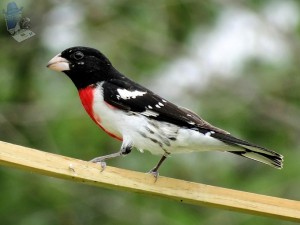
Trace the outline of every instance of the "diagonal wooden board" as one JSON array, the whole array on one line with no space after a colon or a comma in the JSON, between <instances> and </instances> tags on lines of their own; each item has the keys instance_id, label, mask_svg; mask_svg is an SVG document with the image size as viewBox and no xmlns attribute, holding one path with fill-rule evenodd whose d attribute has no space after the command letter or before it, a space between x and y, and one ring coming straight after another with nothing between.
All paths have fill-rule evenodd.
<instances>
[{"instance_id":1,"label":"diagonal wooden board","mask_svg":"<svg viewBox=\"0 0 300 225\"><path fill-rule=\"evenodd\" d=\"M175 179L165 177L161 177L154 183L154 177L148 174L132 171L111 167L107 167L104 171L100 173L100 166L89 162L50 153L37 150L0 141L0 165L8 166L17 168L48 176L65 179L96 186L119 190L123 190L158 196L175 200L185 203L213 207L252 214L278 218L280 219L300 222L300 202L297 201L262 195L196 183Z\"/></svg>"}]
</instances>

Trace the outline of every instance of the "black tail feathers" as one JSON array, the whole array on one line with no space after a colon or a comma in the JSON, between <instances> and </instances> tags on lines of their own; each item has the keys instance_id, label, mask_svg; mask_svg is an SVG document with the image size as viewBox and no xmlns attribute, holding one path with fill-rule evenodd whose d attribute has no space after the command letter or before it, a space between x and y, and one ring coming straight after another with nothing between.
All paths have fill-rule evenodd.
<instances>
[{"instance_id":1,"label":"black tail feathers","mask_svg":"<svg viewBox=\"0 0 300 225\"><path fill-rule=\"evenodd\" d=\"M278 169L282 169L283 165L283 156L277 153L270 150L263 152L265 150L259 149L259 151L255 151L248 149L243 149L245 150L237 151L231 151L229 152L240 156L241 156L264 163Z\"/></svg>"}]
</instances>

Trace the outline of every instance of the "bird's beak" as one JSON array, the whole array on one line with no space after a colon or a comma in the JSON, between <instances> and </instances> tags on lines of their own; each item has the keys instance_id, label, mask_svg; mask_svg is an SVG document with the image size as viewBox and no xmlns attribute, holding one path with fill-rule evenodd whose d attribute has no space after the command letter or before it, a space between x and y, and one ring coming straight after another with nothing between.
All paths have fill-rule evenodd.
<instances>
[{"instance_id":1,"label":"bird's beak","mask_svg":"<svg viewBox=\"0 0 300 225\"><path fill-rule=\"evenodd\" d=\"M70 62L66 59L62 57L61 58L61 54L59 54L54 57L48 62L47 67L53 70L58 71L65 71L70 70Z\"/></svg>"}]
</instances>

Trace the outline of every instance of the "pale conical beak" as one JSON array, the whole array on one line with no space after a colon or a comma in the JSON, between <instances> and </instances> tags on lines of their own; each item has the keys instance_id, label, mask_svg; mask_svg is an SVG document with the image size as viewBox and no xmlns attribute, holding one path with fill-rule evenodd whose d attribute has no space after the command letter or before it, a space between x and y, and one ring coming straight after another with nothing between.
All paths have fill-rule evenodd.
<instances>
[{"instance_id":1,"label":"pale conical beak","mask_svg":"<svg viewBox=\"0 0 300 225\"><path fill-rule=\"evenodd\" d=\"M61 54L59 54L54 57L48 62L47 67L53 70L58 71L65 71L70 70L70 66L69 64L70 62L66 59L62 57L61 58Z\"/></svg>"}]
</instances>

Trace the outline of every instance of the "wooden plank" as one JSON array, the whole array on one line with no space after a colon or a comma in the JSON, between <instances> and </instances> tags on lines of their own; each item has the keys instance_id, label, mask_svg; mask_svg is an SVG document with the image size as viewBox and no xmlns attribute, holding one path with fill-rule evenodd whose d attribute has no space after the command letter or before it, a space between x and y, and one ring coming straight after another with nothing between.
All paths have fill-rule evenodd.
<instances>
[{"instance_id":1,"label":"wooden plank","mask_svg":"<svg viewBox=\"0 0 300 225\"><path fill-rule=\"evenodd\" d=\"M48 176L71 180L73 181L101 187L137 192L149 195L154 195L179 201L185 203L214 207L235 211L278 218L285 220L296 221L300 222L300 202L296 201L234 190L202 184L164 177L159 177L156 183L152 175L138 172L111 167L107 167L104 172L100 172L100 166L92 163L59 155L41 151L0 141L0 164L21 169Z\"/></svg>"}]
</instances>

